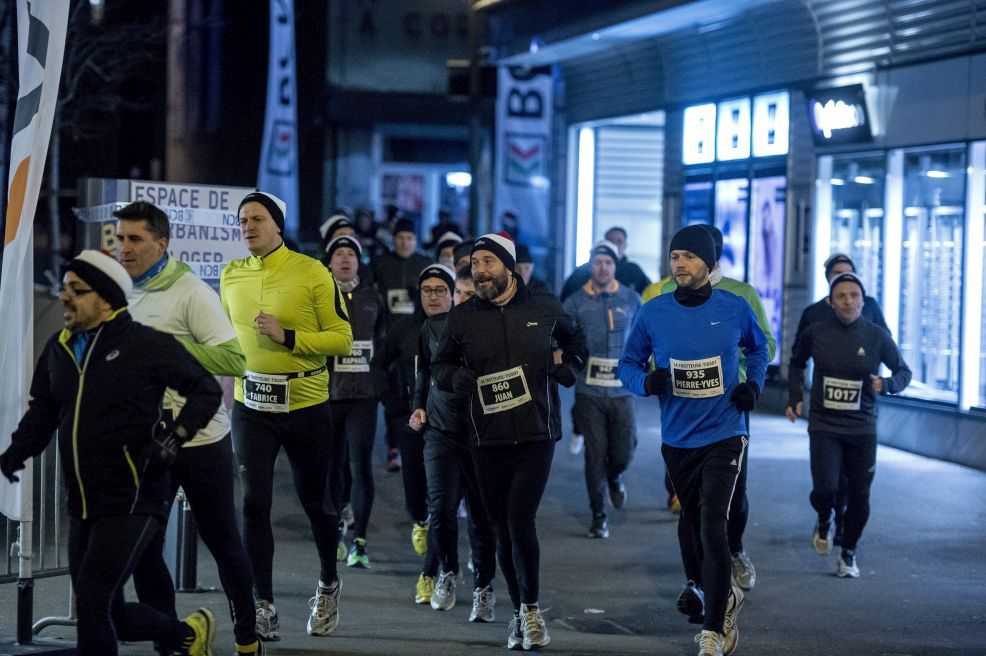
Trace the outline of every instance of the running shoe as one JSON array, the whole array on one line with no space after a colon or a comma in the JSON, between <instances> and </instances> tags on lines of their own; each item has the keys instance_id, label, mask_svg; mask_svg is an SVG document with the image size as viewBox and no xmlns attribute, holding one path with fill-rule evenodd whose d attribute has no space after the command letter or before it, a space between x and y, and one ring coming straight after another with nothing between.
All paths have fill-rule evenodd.
<instances>
[{"instance_id":1,"label":"running shoe","mask_svg":"<svg viewBox=\"0 0 986 656\"><path fill-rule=\"evenodd\" d=\"M731 555L732 583L745 591L749 591L755 587L756 581L756 571L750 559L744 551Z\"/></svg>"},{"instance_id":2,"label":"running shoe","mask_svg":"<svg viewBox=\"0 0 986 656\"><path fill-rule=\"evenodd\" d=\"M488 585L482 588L475 588L473 592L473 604L469 619L470 622L474 622L491 623L495 621L495 610L494 610L496 598L491 586Z\"/></svg>"},{"instance_id":3,"label":"running shoe","mask_svg":"<svg viewBox=\"0 0 986 656\"><path fill-rule=\"evenodd\" d=\"M416 584L415 599L415 604L428 604L431 602L435 587L435 582L433 577L420 574Z\"/></svg>"},{"instance_id":4,"label":"running shoe","mask_svg":"<svg viewBox=\"0 0 986 656\"><path fill-rule=\"evenodd\" d=\"M573 455L579 455L582 451L584 447L584 439L583 435L573 434L570 439L568 447L569 447L569 452Z\"/></svg>"},{"instance_id":5,"label":"running shoe","mask_svg":"<svg viewBox=\"0 0 986 656\"><path fill-rule=\"evenodd\" d=\"M620 509L624 507L628 497L626 486L621 477L618 477L608 482L610 501L614 509Z\"/></svg>"},{"instance_id":6,"label":"running shoe","mask_svg":"<svg viewBox=\"0 0 986 656\"><path fill-rule=\"evenodd\" d=\"M812 545L816 554L824 556L831 552L833 532L831 523L824 524L816 523L812 537Z\"/></svg>"},{"instance_id":7,"label":"running shoe","mask_svg":"<svg viewBox=\"0 0 986 656\"><path fill-rule=\"evenodd\" d=\"M321 585L317 586L316 593L309 601L310 614L307 626L307 633L311 636L325 636L331 634L337 627L339 623L339 603L342 585L341 581L336 581L333 585L325 589Z\"/></svg>"},{"instance_id":8,"label":"running shoe","mask_svg":"<svg viewBox=\"0 0 986 656\"><path fill-rule=\"evenodd\" d=\"M182 653L191 656L213 656L212 644L215 636L215 619L212 612L207 608L200 608L185 618L184 623L193 631L193 637Z\"/></svg>"},{"instance_id":9,"label":"running shoe","mask_svg":"<svg viewBox=\"0 0 986 656\"><path fill-rule=\"evenodd\" d=\"M676 604L679 611L688 617L688 622L694 624L702 624L704 621L704 593L693 581L689 580L679 595Z\"/></svg>"},{"instance_id":10,"label":"running shoe","mask_svg":"<svg viewBox=\"0 0 986 656\"><path fill-rule=\"evenodd\" d=\"M257 640L252 643L247 645L242 645L237 642L234 642L234 656L265 656L266 653L264 644L261 640Z\"/></svg>"},{"instance_id":11,"label":"running shoe","mask_svg":"<svg viewBox=\"0 0 986 656\"><path fill-rule=\"evenodd\" d=\"M699 646L698 656L724 656L723 644L724 644L724 636L714 631L706 630L702 630L701 633L696 635L694 639Z\"/></svg>"},{"instance_id":12,"label":"running shoe","mask_svg":"<svg viewBox=\"0 0 986 656\"><path fill-rule=\"evenodd\" d=\"M598 514L593 517L591 525L586 535L591 538L605 539L609 537L608 525L606 515L604 514Z\"/></svg>"},{"instance_id":13,"label":"running shoe","mask_svg":"<svg viewBox=\"0 0 986 656\"><path fill-rule=\"evenodd\" d=\"M276 641L280 640L279 629L279 620L274 604L262 599L257 601L256 606L256 631L257 635L261 640L268 641Z\"/></svg>"},{"instance_id":14,"label":"running shoe","mask_svg":"<svg viewBox=\"0 0 986 656\"><path fill-rule=\"evenodd\" d=\"M507 648L511 650L524 650L523 643L524 637L521 628L520 616L514 615L508 625L508 631Z\"/></svg>"},{"instance_id":15,"label":"running shoe","mask_svg":"<svg viewBox=\"0 0 986 656\"><path fill-rule=\"evenodd\" d=\"M413 523L411 537L411 543L414 550L417 555L422 556L426 554L427 550L428 534L430 522L416 522Z\"/></svg>"},{"instance_id":16,"label":"running shoe","mask_svg":"<svg viewBox=\"0 0 986 656\"><path fill-rule=\"evenodd\" d=\"M531 607L524 605L522 606L521 621L521 629L523 637L522 645L524 650L528 651L550 645L550 639L543 616L542 611L537 607Z\"/></svg>"},{"instance_id":17,"label":"running shoe","mask_svg":"<svg viewBox=\"0 0 986 656\"><path fill-rule=\"evenodd\" d=\"M859 578L860 573L854 551L843 549L838 560L837 576L843 578Z\"/></svg>"},{"instance_id":18,"label":"running shoe","mask_svg":"<svg viewBox=\"0 0 986 656\"><path fill-rule=\"evenodd\" d=\"M455 594L456 582L456 574L448 571L441 572L435 585L434 591L431 598L430 604L433 610L449 610L454 607L456 600Z\"/></svg>"},{"instance_id":19,"label":"running shoe","mask_svg":"<svg viewBox=\"0 0 986 656\"><path fill-rule=\"evenodd\" d=\"M744 603L744 593L738 586L732 586L730 593L727 599L726 608L724 618L724 638L722 648L722 652L724 656L734 653L738 645L739 637L739 633L737 623L738 616Z\"/></svg>"},{"instance_id":20,"label":"running shoe","mask_svg":"<svg viewBox=\"0 0 986 656\"><path fill-rule=\"evenodd\" d=\"M349 552L346 566L367 569L371 568L366 548L367 542L364 538L355 538Z\"/></svg>"}]
</instances>

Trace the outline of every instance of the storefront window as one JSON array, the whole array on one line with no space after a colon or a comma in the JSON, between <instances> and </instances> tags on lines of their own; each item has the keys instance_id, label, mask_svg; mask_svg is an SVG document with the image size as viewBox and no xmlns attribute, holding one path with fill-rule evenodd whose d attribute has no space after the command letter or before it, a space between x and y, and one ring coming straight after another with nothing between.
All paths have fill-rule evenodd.
<instances>
[{"instance_id":1,"label":"storefront window","mask_svg":"<svg viewBox=\"0 0 986 656\"><path fill-rule=\"evenodd\" d=\"M903 230L901 247L898 340L903 356L913 370L913 381L905 393L912 396L948 402L957 402L960 364L960 331L962 280L962 251L965 214L965 147L905 152L903 174Z\"/></svg>"},{"instance_id":2,"label":"storefront window","mask_svg":"<svg viewBox=\"0 0 986 656\"><path fill-rule=\"evenodd\" d=\"M831 182L832 198L831 253L840 252L848 254L852 259L869 295L882 302L884 223L885 163L883 155L863 156L833 157Z\"/></svg>"}]
</instances>

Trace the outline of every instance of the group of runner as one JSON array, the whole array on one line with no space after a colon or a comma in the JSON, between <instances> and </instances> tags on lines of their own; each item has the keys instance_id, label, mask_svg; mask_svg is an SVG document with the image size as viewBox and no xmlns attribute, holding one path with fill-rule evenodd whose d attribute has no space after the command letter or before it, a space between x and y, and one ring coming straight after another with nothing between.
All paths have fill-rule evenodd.
<instances>
[{"instance_id":1,"label":"group of runner","mask_svg":"<svg viewBox=\"0 0 986 656\"><path fill-rule=\"evenodd\" d=\"M628 503L625 474L637 444L632 396L657 397L670 506L680 510L678 536L686 582L676 604L700 630L699 656L731 655L738 645L737 618L757 573L742 544L749 511L746 484L750 414L761 394L776 345L759 298L751 285L721 276L722 234L713 226L691 225L674 234L667 254L671 276L654 284L626 257L627 231L612 227L567 282L560 300L531 276L529 252L504 231L467 240L450 223L433 232L432 258L418 252L415 224L403 218L392 225L393 250L366 257L353 220L337 212L322 225L322 262L293 251L283 242L285 203L268 193L253 192L239 206L240 230L251 256L230 262L222 272L219 296L168 253L169 225L161 209L139 201L117 211L118 260L86 250L67 266L62 294L66 328L48 342L32 381L30 407L0 460L0 471L9 478L44 449L57 427L70 504L70 569L79 600L79 654L115 654L117 640L151 640L160 654L211 654L216 621L206 608L179 622L162 553L164 519L178 485L184 489L230 601L237 654L264 653L264 643L281 637L274 597L271 515L275 460L283 448L313 537L320 568L307 626L309 636L329 636L338 626L342 585L336 563L371 568L368 530L374 499L373 452L379 402L384 407L390 470L401 470L413 551L424 557L412 598L439 611L454 607L460 568L457 513L465 505L473 574L471 621L494 622L496 562L512 605L506 647L525 650L547 647L551 640L541 607L536 516L562 429L558 386L575 387L574 426L584 445L590 538L609 538L605 497L616 510ZM856 549L868 516L876 450L876 395L897 393L909 383L910 372L847 255L836 254L825 264L831 294L806 310L793 345L787 414L792 421L802 414L805 363L814 360L809 419L813 507L818 516L810 543L820 555L839 545L838 576L859 577ZM232 413L223 408L214 375L235 377ZM233 486L235 460L243 491L242 542L235 522ZM124 603L122 585L132 574L140 603Z\"/></svg>"}]
</instances>

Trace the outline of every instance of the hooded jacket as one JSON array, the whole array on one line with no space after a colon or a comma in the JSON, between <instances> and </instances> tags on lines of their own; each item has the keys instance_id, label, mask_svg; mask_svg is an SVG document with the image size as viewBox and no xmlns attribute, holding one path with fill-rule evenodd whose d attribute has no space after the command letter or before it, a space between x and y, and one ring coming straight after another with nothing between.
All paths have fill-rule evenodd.
<instances>
[{"instance_id":1,"label":"hooded jacket","mask_svg":"<svg viewBox=\"0 0 986 656\"><path fill-rule=\"evenodd\" d=\"M42 453L56 429L70 516L83 519L120 514L146 514L165 517L170 506L166 470L138 471L138 459L162 413L161 401L167 386L188 399L176 421L191 436L204 427L218 410L223 394L214 379L173 337L133 321L124 307L96 329L80 363L68 343L73 334L66 329L48 340L34 373L29 407L12 436L8 453L21 461Z\"/></svg>"},{"instance_id":2,"label":"hooded jacket","mask_svg":"<svg viewBox=\"0 0 986 656\"><path fill-rule=\"evenodd\" d=\"M555 343L563 350L563 365L579 372L583 368L587 355L586 337L554 295L531 293L515 273L518 288L513 298L501 307L477 296L453 308L449 315L448 324L432 363L432 373L442 391L453 392L453 376L459 368L466 368L478 377L476 388L467 398L470 436L473 444L480 447L504 445L543 440L558 440L561 436L560 405L557 384L549 375Z\"/></svg>"}]
</instances>

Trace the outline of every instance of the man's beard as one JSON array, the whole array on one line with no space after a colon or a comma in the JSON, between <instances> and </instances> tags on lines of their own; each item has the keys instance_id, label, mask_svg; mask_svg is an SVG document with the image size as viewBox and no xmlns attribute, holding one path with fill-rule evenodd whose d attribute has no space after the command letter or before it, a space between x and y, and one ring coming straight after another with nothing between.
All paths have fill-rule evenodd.
<instances>
[{"instance_id":1,"label":"man's beard","mask_svg":"<svg viewBox=\"0 0 986 656\"><path fill-rule=\"evenodd\" d=\"M506 289L509 284L510 274L506 269L500 276L485 275L474 279L476 287L476 295L485 300L492 300L500 296ZM492 281L492 285L488 288L484 287L481 283L488 280Z\"/></svg>"}]
</instances>

